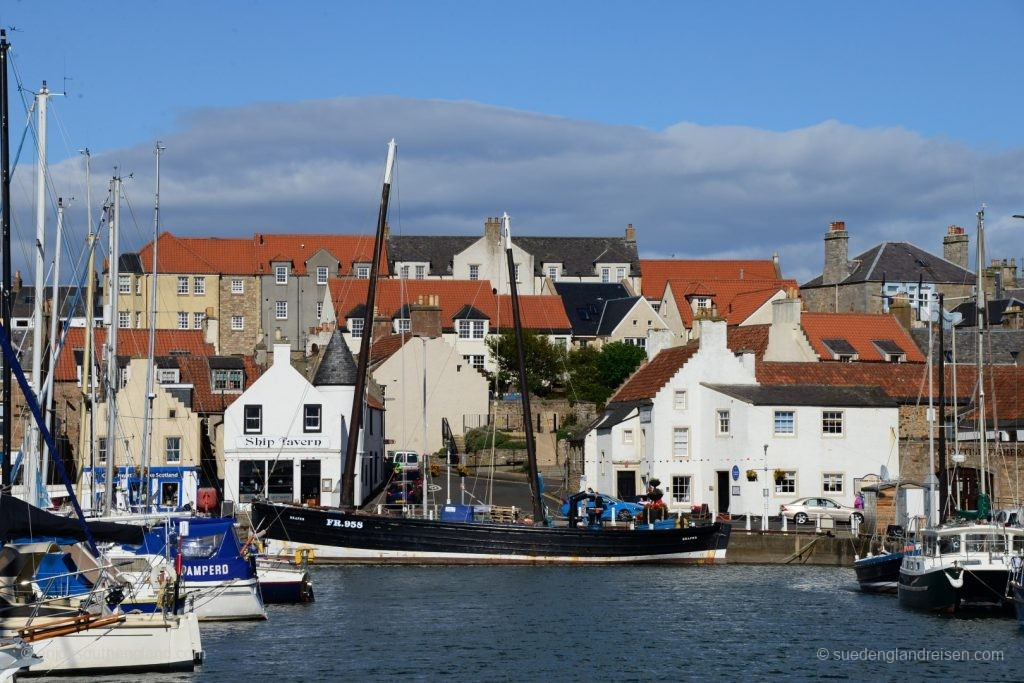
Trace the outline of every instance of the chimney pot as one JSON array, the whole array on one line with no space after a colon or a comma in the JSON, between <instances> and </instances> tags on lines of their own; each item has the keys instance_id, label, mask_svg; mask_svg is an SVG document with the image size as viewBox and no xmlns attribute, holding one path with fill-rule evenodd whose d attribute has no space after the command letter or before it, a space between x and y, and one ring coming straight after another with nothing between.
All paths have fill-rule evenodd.
<instances>
[{"instance_id":1,"label":"chimney pot","mask_svg":"<svg viewBox=\"0 0 1024 683\"><path fill-rule=\"evenodd\" d=\"M830 223L829 228L830 232L845 231L845 221L834 221Z\"/></svg>"}]
</instances>

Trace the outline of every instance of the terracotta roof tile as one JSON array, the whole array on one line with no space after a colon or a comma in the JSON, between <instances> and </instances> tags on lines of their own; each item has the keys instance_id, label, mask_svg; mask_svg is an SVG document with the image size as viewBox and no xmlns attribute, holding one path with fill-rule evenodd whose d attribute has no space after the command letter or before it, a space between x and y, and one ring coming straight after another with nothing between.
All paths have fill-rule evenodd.
<instances>
[{"instance_id":1,"label":"terracotta roof tile","mask_svg":"<svg viewBox=\"0 0 1024 683\"><path fill-rule=\"evenodd\" d=\"M858 355L858 360L885 362L885 358L876 346L874 341L892 341L906 352L906 362L925 363L925 358L909 334L892 315L882 314L840 313L813 313L803 312L801 316L801 325L811 345L822 360L835 360L823 341L827 339L843 339L853 346Z\"/></svg>"},{"instance_id":2,"label":"terracotta roof tile","mask_svg":"<svg viewBox=\"0 0 1024 683\"><path fill-rule=\"evenodd\" d=\"M199 330L155 330L155 356L186 356L190 355L209 356L214 354L214 347L203 340L203 332ZM64 351L60 354L55 371L55 381L77 381L77 369L73 350L85 348L85 328L70 328L65 342ZM119 329L118 333L117 352L119 356L127 356L133 358L144 358L148 356L148 329ZM99 354L106 340L107 329L95 329L94 334L94 354Z\"/></svg>"},{"instance_id":3,"label":"terracotta roof tile","mask_svg":"<svg viewBox=\"0 0 1024 683\"><path fill-rule=\"evenodd\" d=\"M489 280L428 280L386 279L378 281L376 307L379 315L393 317L405 305L416 303L419 297L437 295L441 309L442 326L446 329L454 329L453 317L465 306L471 306L487 316L492 329L503 330L511 328L512 320L510 296L494 296ZM570 325L559 297L554 295L530 295L519 297L524 327L540 331L569 332ZM359 310L366 300L368 281L364 279L350 279L334 278L329 281L330 293L340 325L353 310Z\"/></svg>"},{"instance_id":4,"label":"terracotta roof tile","mask_svg":"<svg viewBox=\"0 0 1024 683\"><path fill-rule=\"evenodd\" d=\"M749 279L687 280L670 279L666 284L671 286L672 296L686 328L692 327L694 318L693 309L687 297L698 296L711 296L714 305L715 315L724 319L731 325L740 324L780 291L797 292L796 280L778 279Z\"/></svg>"},{"instance_id":5,"label":"terracotta roof tile","mask_svg":"<svg viewBox=\"0 0 1024 683\"><path fill-rule=\"evenodd\" d=\"M642 279L641 284L642 294L649 299L658 299L663 295L666 283L671 279L690 281L741 279L775 280L779 277L772 259L758 260L701 260L679 259L641 259L640 264Z\"/></svg>"},{"instance_id":6,"label":"terracotta roof tile","mask_svg":"<svg viewBox=\"0 0 1024 683\"><path fill-rule=\"evenodd\" d=\"M673 347L663 350L654 358L639 368L618 390L609 400L609 403L632 401L653 398L688 360L700 349L698 343L694 342L680 347Z\"/></svg>"},{"instance_id":7,"label":"terracotta roof tile","mask_svg":"<svg viewBox=\"0 0 1024 683\"><path fill-rule=\"evenodd\" d=\"M167 231L159 235L157 253L159 273L212 273L241 275L256 273L255 251L252 238L185 238L177 237ZM137 253L145 272L152 272L153 244L151 241Z\"/></svg>"},{"instance_id":8,"label":"terracotta roof tile","mask_svg":"<svg viewBox=\"0 0 1024 683\"><path fill-rule=\"evenodd\" d=\"M763 358L768 346L770 324L739 326L730 326L727 331L727 347L735 353L746 350L753 351L757 359Z\"/></svg>"},{"instance_id":9,"label":"terracotta roof tile","mask_svg":"<svg viewBox=\"0 0 1024 683\"><path fill-rule=\"evenodd\" d=\"M193 356L177 358L183 383L193 384L192 410L199 413L222 413L226 407L231 405L241 394L216 391L211 386L212 374L209 357ZM251 356L245 356L240 359L243 364L243 391L251 386L262 373Z\"/></svg>"},{"instance_id":10,"label":"terracotta roof tile","mask_svg":"<svg viewBox=\"0 0 1024 683\"><path fill-rule=\"evenodd\" d=\"M352 275L352 267L354 263L368 263L372 261L375 235L300 234L281 234L257 233L253 238L257 273L271 273L270 263L275 260L289 260L293 265L293 273L297 275L306 275L306 261L323 248L339 261L339 271L337 275ZM388 275L386 241L382 249L380 265L380 276Z\"/></svg>"}]
</instances>

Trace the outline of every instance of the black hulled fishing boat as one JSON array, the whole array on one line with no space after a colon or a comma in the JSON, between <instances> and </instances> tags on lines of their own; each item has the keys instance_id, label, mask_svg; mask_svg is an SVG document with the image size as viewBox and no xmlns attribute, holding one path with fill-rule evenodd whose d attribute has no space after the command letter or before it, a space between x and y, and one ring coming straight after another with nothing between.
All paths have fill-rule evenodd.
<instances>
[{"instance_id":1,"label":"black hulled fishing boat","mask_svg":"<svg viewBox=\"0 0 1024 683\"><path fill-rule=\"evenodd\" d=\"M370 335L362 335L341 496L344 509L302 506L258 500L252 504L253 528L259 535L297 547L312 546L318 560L359 563L393 562L458 564L695 563L724 563L731 527L727 523L714 523L701 526L684 526L677 522L646 526L589 528L550 526L541 500L528 391L521 391L533 510L532 523L507 523L456 521L438 520L370 514L354 509L353 484L369 354ZM365 311L364 329L372 329L377 270L380 259L394 156L394 141L390 142ZM520 387L526 387L526 362L522 344L518 294L514 276L515 270L506 214L503 227L519 363Z\"/></svg>"}]
</instances>

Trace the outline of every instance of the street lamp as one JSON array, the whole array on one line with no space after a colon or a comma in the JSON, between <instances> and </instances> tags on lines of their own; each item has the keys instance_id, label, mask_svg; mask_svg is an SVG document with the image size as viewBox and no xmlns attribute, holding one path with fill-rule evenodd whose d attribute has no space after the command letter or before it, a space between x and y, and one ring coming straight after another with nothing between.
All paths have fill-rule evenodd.
<instances>
[{"instance_id":1,"label":"street lamp","mask_svg":"<svg viewBox=\"0 0 1024 683\"><path fill-rule=\"evenodd\" d=\"M764 474L764 478L765 486L763 490L764 508L764 514L762 520L762 531L766 531L768 523L769 493L768 477L767 456L768 444L763 444L764 458L763 462Z\"/></svg>"}]
</instances>

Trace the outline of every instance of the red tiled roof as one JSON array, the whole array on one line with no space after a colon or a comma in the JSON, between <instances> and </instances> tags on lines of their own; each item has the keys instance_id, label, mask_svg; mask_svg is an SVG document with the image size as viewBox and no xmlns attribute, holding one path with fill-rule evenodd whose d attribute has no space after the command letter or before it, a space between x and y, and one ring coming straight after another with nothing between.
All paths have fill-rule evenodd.
<instances>
[{"instance_id":1,"label":"red tiled roof","mask_svg":"<svg viewBox=\"0 0 1024 683\"><path fill-rule=\"evenodd\" d=\"M203 332L199 330L155 330L155 356L183 356L190 355L207 356L214 355L214 347L203 340ZM85 348L85 328L70 328L65 342L64 351L60 354L55 371L55 381L78 381L73 350ZM148 356L148 329L119 329L117 337L117 352L119 356L127 356L133 358L144 358ZM94 334L94 354L99 354L106 339L107 329L95 329ZM185 354L172 353L184 350Z\"/></svg>"},{"instance_id":2,"label":"red tiled roof","mask_svg":"<svg viewBox=\"0 0 1024 683\"><path fill-rule=\"evenodd\" d=\"M842 313L813 313L803 312L801 316L801 325L811 345L822 360L833 360L833 356L824 343L825 339L845 339L856 351L860 361L885 361L885 358L872 341L892 341L905 352L907 362L922 363L926 360L909 334L892 315L882 314Z\"/></svg>"},{"instance_id":3,"label":"red tiled roof","mask_svg":"<svg viewBox=\"0 0 1024 683\"><path fill-rule=\"evenodd\" d=\"M189 356L177 358L181 374L182 382L193 386L192 399L192 410L199 413L221 413L239 397L240 393L223 393L213 390L211 384L212 374L209 364L209 358L198 356ZM242 357L244 366L243 373L243 391L251 386L262 373L261 369L257 366L251 356Z\"/></svg>"},{"instance_id":4,"label":"red tiled roof","mask_svg":"<svg viewBox=\"0 0 1024 683\"><path fill-rule=\"evenodd\" d=\"M376 307L379 315L392 317L406 304L413 304L421 297L436 295L441 307L441 323L446 330L454 328L453 317L465 306L471 306L489 317L491 329L502 330L511 328L512 320L510 296L494 296L489 280L430 280L386 279L378 281ZM543 331L568 331L570 326L560 297L553 295L529 295L520 297L523 327ZM364 279L349 279L333 278L328 282L337 318L341 325L349 313L366 302L368 281Z\"/></svg>"},{"instance_id":5,"label":"red tiled roof","mask_svg":"<svg viewBox=\"0 0 1024 683\"><path fill-rule=\"evenodd\" d=\"M745 279L775 280L779 278L773 260L700 260L678 259L641 259L640 264L642 277L641 282L642 295L651 299L659 298L663 295L666 283L671 279L694 281Z\"/></svg>"},{"instance_id":6,"label":"red tiled roof","mask_svg":"<svg viewBox=\"0 0 1024 683\"><path fill-rule=\"evenodd\" d=\"M370 353L370 365L376 365L388 359L402 347L411 337L407 334L403 335L399 334L390 334L392 335L383 336L373 340Z\"/></svg>"},{"instance_id":7,"label":"red tiled roof","mask_svg":"<svg viewBox=\"0 0 1024 683\"><path fill-rule=\"evenodd\" d=\"M769 323L760 325L740 326L730 326L727 330L727 347L735 353L746 350L754 352L756 358L761 359L767 350L770 327Z\"/></svg>"},{"instance_id":8,"label":"red tiled roof","mask_svg":"<svg viewBox=\"0 0 1024 683\"><path fill-rule=\"evenodd\" d=\"M296 234L280 234L258 233L253 238L256 255L255 259L257 272L270 274L272 261L286 260L292 262L292 272L296 275L306 275L306 261L323 248L339 260L339 272L333 275L351 275L353 263L370 263L373 257L374 235ZM386 241L382 248L379 273L382 277L388 274Z\"/></svg>"},{"instance_id":9,"label":"red tiled roof","mask_svg":"<svg viewBox=\"0 0 1024 683\"><path fill-rule=\"evenodd\" d=\"M157 254L159 273L211 273L240 275L257 273L253 238L179 238L168 232L159 234ZM153 244L151 241L137 253L146 272L152 272Z\"/></svg>"},{"instance_id":10,"label":"red tiled roof","mask_svg":"<svg viewBox=\"0 0 1024 683\"><path fill-rule=\"evenodd\" d=\"M670 285L675 304L686 327L692 327L694 318L692 307L687 297L698 296L711 296L717 317L724 318L728 324L740 324L781 290L788 292L797 290L797 281L784 279L723 279L703 281L670 279L666 285Z\"/></svg>"},{"instance_id":11,"label":"red tiled roof","mask_svg":"<svg viewBox=\"0 0 1024 683\"><path fill-rule=\"evenodd\" d=\"M693 342L685 346L673 347L663 350L650 361L639 368L618 390L609 400L609 403L641 400L653 398L688 360L699 350L699 343Z\"/></svg>"}]
</instances>

